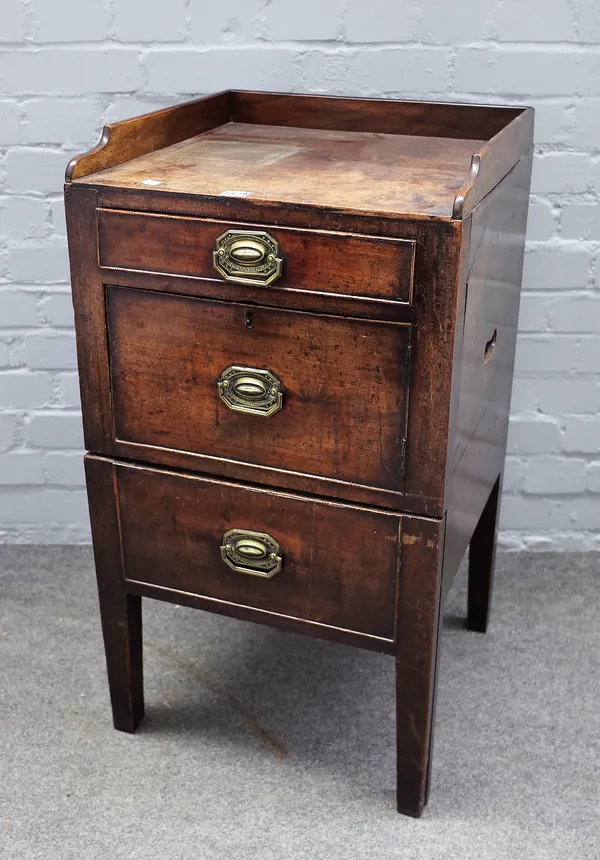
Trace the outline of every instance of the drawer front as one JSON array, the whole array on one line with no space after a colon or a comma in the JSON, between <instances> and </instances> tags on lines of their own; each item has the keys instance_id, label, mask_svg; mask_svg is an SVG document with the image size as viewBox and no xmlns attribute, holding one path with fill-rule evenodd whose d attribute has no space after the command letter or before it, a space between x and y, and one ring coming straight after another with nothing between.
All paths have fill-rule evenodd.
<instances>
[{"instance_id":1,"label":"drawer front","mask_svg":"<svg viewBox=\"0 0 600 860\"><path fill-rule=\"evenodd\" d=\"M189 453L391 491L402 490L407 398L405 384L410 326L319 315L192 298L109 286L107 292L111 376L116 440Z\"/></svg>"},{"instance_id":2,"label":"drawer front","mask_svg":"<svg viewBox=\"0 0 600 860\"><path fill-rule=\"evenodd\" d=\"M350 296L383 301L407 303L411 301L415 241L380 238L351 234L294 229L183 217L125 212L117 210L99 210L100 263L105 267L190 276L228 281L234 297L237 283L256 285L275 290Z\"/></svg>"},{"instance_id":3,"label":"drawer front","mask_svg":"<svg viewBox=\"0 0 600 860\"><path fill-rule=\"evenodd\" d=\"M198 477L121 464L116 467L123 561L125 580L159 587L170 592L189 594L287 616L391 640L395 634L397 576L401 516L256 489Z\"/></svg>"}]
</instances>

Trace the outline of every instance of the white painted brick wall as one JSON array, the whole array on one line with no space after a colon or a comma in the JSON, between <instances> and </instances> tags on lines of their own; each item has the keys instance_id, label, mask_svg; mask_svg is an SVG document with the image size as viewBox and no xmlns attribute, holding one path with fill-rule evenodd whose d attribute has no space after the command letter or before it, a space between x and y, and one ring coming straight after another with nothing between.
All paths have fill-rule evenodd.
<instances>
[{"instance_id":1,"label":"white painted brick wall","mask_svg":"<svg viewBox=\"0 0 600 860\"><path fill-rule=\"evenodd\" d=\"M172 0L167 4L133 0L2 0L0 11L0 541L75 541L89 538L81 456L82 439L61 193L64 168L71 155L96 143L102 124L226 87L533 104L536 108L536 155L502 519L502 544L512 548L600 549L600 6L597 0L466 0L459 4L438 0L219 0Z\"/></svg>"}]
</instances>

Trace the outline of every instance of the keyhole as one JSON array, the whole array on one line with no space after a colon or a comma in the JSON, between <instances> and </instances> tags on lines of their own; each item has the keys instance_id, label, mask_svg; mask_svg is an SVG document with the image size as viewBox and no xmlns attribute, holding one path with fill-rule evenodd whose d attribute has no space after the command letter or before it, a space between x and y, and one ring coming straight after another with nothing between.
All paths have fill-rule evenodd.
<instances>
[{"instance_id":1,"label":"keyhole","mask_svg":"<svg viewBox=\"0 0 600 860\"><path fill-rule=\"evenodd\" d=\"M253 317L252 313L248 311L245 315L245 325L248 330L252 330L254 325L253 321Z\"/></svg>"},{"instance_id":2,"label":"keyhole","mask_svg":"<svg viewBox=\"0 0 600 860\"><path fill-rule=\"evenodd\" d=\"M484 351L484 362L487 363L491 358L496 345L497 335L497 330L495 329L490 340L486 343Z\"/></svg>"}]
</instances>

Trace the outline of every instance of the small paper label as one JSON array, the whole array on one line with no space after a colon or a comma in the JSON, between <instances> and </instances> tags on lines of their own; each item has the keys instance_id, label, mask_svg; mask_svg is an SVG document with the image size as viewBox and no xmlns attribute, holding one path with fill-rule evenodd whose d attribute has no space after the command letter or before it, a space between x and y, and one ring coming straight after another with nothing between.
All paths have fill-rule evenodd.
<instances>
[{"instance_id":1,"label":"small paper label","mask_svg":"<svg viewBox=\"0 0 600 860\"><path fill-rule=\"evenodd\" d=\"M221 191L220 196L237 197L251 197L252 192L248 191L236 190L226 190L222 192Z\"/></svg>"}]
</instances>

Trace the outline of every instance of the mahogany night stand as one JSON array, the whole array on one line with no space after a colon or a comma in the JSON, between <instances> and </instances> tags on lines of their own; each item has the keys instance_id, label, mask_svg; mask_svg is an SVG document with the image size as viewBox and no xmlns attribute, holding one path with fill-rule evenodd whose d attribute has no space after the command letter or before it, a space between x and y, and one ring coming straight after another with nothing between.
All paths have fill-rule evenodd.
<instances>
[{"instance_id":1,"label":"mahogany night stand","mask_svg":"<svg viewBox=\"0 0 600 860\"><path fill-rule=\"evenodd\" d=\"M469 546L468 629L484 632L487 626L513 367L532 155L533 110L524 108L385 101L230 91L106 127L99 146L69 163L65 192L85 435L87 482L112 711L116 728L133 733L143 715L141 597L162 599L396 656L398 810L419 817L428 795L440 630L445 597Z\"/></svg>"}]
</instances>

